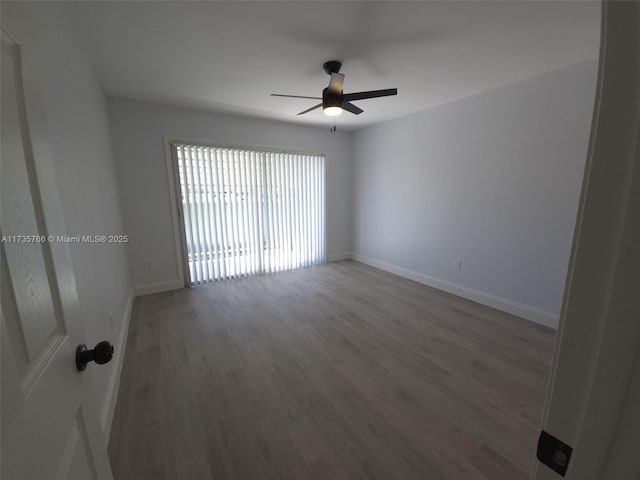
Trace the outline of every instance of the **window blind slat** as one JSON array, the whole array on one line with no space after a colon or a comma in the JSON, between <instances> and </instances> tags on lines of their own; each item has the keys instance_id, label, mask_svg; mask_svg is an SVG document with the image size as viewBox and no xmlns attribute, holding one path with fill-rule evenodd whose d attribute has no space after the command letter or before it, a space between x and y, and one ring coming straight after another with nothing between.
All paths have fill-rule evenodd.
<instances>
[{"instance_id":1,"label":"window blind slat","mask_svg":"<svg viewBox=\"0 0 640 480\"><path fill-rule=\"evenodd\" d=\"M303 211L308 213L302 217L303 231L303 239L304 258L305 260L303 265L308 267L308 261L310 256L309 235L309 220L310 214L308 202L308 165L305 160L301 165L302 175L302 197Z\"/></svg>"},{"instance_id":2,"label":"window blind slat","mask_svg":"<svg viewBox=\"0 0 640 480\"><path fill-rule=\"evenodd\" d=\"M287 269L291 269L294 268L293 260L292 233L292 216L291 212L292 208L291 201L291 167L292 155L286 155L285 167L286 169L286 182L285 186L286 192L287 224L286 232L287 252L288 252L287 259Z\"/></svg>"},{"instance_id":3,"label":"window blind slat","mask_svg":"<svg viewBox=\"0 0 640 480\"><path fill-rule=\"evenodd\" d=\"M231 173L231 163L230 154L227 150L223 150L223 163L225 206L225 223L227 227L228 242L225 246L225 254L228 260L227 264L230 275L233 279L237 274L237 269L235 251L235 246L237 241L234 221L233 196L233 191Z\"/></svg>"},{"instance_id":4,"label":"window blind slat","mask_svg":"<svg viewBox=\"0 0 640 480\"><path fill-rule=\"evenodd\" d=\"M253 157L252 168L252 177L251 179L253 195L252 209L253 215L252 227L253 243L254 272L258 273L262 271L261 252L262 251L260 215L259 208L261 200L261 193L258 188L258 179L260 174L259 167L259 153L252 153Z\"/></svg>"},{"instance_id":5,"label":"window blind slat","mask_svg":"<svg viewBox=\"0 0 640 480\"><path fill-rule=\"evenodd\" d=\"M248 152L244 152L238 164L238 171L240 179L240 189L239 198L242 222L242 236L241 257L243 265L242 275L248 275L252 274L250 262L250 258L248 253L249 247L249 240L247 224L247 219L248 215L247 206L248 201L247 197L248 193L248 184L246 172L247 163L249 162L249 157Z\"/></svg>"},{"instance_id":6,"label":"window blind slat","mask_svg":"<svg viewBox=\"0 0 640 480\"><path fill-rule=\"evenodd\" d=\"M212 218L211 217L209 202L210 195L209 190L210 181L207 177L207 157L209 152L206 148L202 153L201 169L200 171L201 175L203 210L203 228L205 244L207 275L204 280L207 281L214 277L213 266L213 258L211 236L211 223L208 219Z\"/></svg>"},{"instance_id":7,"label":"window blind slat","mask_svg":"<svg viewBox=\"0 0 640 480\"><path fill-rule=\"evenodd\" d=\"M320 170L319 174L320 178L320 195L319 199L320 209L321 214L320 219L322 225L326 225L326 213L325 209L326 197L325 183L326 171L326 167L324 161L320 161ZM325 259L327 254L326 251L326 232L323 227L320 231L320 237L321 247L320 258Z\"/></svg>"},{"instance_id":8,"label":"window blind slat","mask_svg":"<svg viewBox=\"0 0 640 480\"><path fill-rule=\"evenodd\" d=\"M269 180L270 194L269 196L270 216L268 225L270 230L271 249L271 253L270 257L271 261L271 272L277 271L278 258L277 257L277 214L276 191L276 186L274 166L274 155L270 153L268 162Z\"/></svg>"},{"instance_id":9,"label":"window blind slat","mask_svg":"<svg viewBox=\"0 0 640 480\"><path fill-rule=\"evenodd\" d=\"M315 166L315 170L314 177L315 183L315 198L314 202L315 222L316 225L323 221L320 215L320 205L322 201L320 186L321 168L320 162L318 158L314 158ZM321 251L321 245L322 243L320 233L321 233L319 228L316 228L316 249L315 258L322 256Z\"/></svg>"},{"instance_id":10,"label":"window blind slat","mask_svg":"<svg viewBox=\"0 0 640 480\"><path fill-rule=\"evenodd\" d=\"M280 155L275 158L276 164L276 175L278 183L277 193L278 205L278 232L279 253L280 259L279 266L279 270L285 270L287 261L286 250L285 234L284 213L285 206L284 193L283 168L283 155Z\"/></svg>"},{"instance_id":11,"label":"window blind slat","mask_svg":"<svg viewBox=\"0 0 640 480\"><path fill-rule=\"evenodd\" d=\"M206 188L206 195L207 199L206 208L207 209L205 218L210 220L206 222L207 232L208 250L210 258L210 267L211 275L209 281L218 278L220 274L218 266L218 257L216 235L215 210L215 195L211 155L212 152L208 149L205 150L204 160Z\"/></svg>"},{"instance_id":12,"label":"window blind slat","mask_svg":"<svg viewBox=\"0 0 640 480\"><path fill-rule=\"evenodd\" d=\"M208 247L207 234L209 222L204 219L209 218L206 214L206 182L204 178L204 149L198 149L197 153L196 174L196 181L198 185L198 194L197 198L198 204L198 226L200 231L201 245L201 259L203 274L202 281L204 282L211 278L209 270L209 255L210 251Z\"/></svg>"},{"instance_id":13,"label":"window blind slat","mask_svg":"<svg viewBox=\"0 0 640 480\"><path fill-rule=\"evenodd\" d=\"M199 237L197 230L197 216L195 202L195 187L193 173L193 161L192 157L194 148L190 148L186 149L186 153L188 182L188 195L191 215L190 215L188 223L190 227L193 244L192 251L193 252L192 259L194 266L195 283L200 283L201 275L199 257L200 252Z\"/></svg>"},{"instance_id":14,"label":"window blind slat","mask_svg":"<svg viewBox=\"0 0 640 480\"><path fill-rule=\"evenodd\" d=\"M233 225L234 233L236 237L236 241L234 245L234 256L235 262L236 276L242 276L243 268L243 260L241 255L242 243L243 242L241 226L242 222L242 215L239 195L240 197L240 191L238 169L238 151L232 151L230 156L231 162L230 176L232 177L231 183L232 185Z\"/></svg>"},{"instance_id":15,"label":"window blind slat","mask_svg":"<svg viewBox=\"0 0 640 480\"><path fill-rule=\"evenodd\" d=\"M280 156L274 155L273 162L274 181L275 193L275 212L276 222L275 237L277 257L277 269L278 271L282 269L284 261L284 252L283 250L284 246L282 240L282 218L281 177L280 162L281 164Z\"/></svg>"},{"instance_id":16,"label":"window blind slat","mask_svg":"<svg viewBox=\"0 0 640 480\"><path fill-rule=\"evenodd\" d=\"M227 226L228 242L224 249L228 259L229 272L232 278L237 275L237 269L235 251L235 246L237 242L234 218L233 191L231 172L231 160L229 151L223 150L224 179L225 207L225 222Z\"/></svg>"},{"instance_id":17,"label":"window blind slat","mask_svg":"<svg viewBox=\"0 0 640 480\"><path fill-rule=\"evenodd\" d=\"M239 197L242 215L242 235L243 239L242 246L241 257L243 261L243 275L249 275L252 273L251 269L249 252L249 242L247 224L247 219L248 215L247 206L248 185L246 171L247 163L249 159L247 154L245 154L239 163L239 173L241 181L240 188L240 199Z\"/></svg>"},{"instance_id":18,"label":"window blind slat","mask_svg":"<svg viewBox=\"0 0 640 480\"><path fill-rule=\"evenodd\" d=\"M310 201L312 206L311 211L311 221L310 223L312 239L311 241L312 249L312 258L317 258L317 233L316 224L317 220L316 197L317 194L316 189L316 180L315 175L316 171L315 158L311 158L311 164L310 185L311 183L310 194L311 199Z\"/></svg>"},{"instance_id":19,"label":"window blind slat","mask_svg":"<svg viewBox=\"0 0 640 480\"><path fill-rule=\"evenodd\" d=\"M272 161L272 168L274 188L274 215L275 219L274 226L274 241L276 248L276 261L275 263L276 271L280 271L282 266L283 260L281 229L281 214L280 191L279 166L279 156L274 155Z\"/></svg>"},{"instance_id":20,"label":"window blind slat","mask_svg":"<svg viewBox=\"0 0 640 480\"><path fill-rule=\"evenodd\" d=\"M271 224L271 198L270 175L270 171L269 167L270 157L268 153L264 153L263 170L263 184L262 186L264 199L263 202L263 217L264 221L262 226L264 230L264 252L265 272L271 272L271 249L272 247L270 222Z\"/></svg>"},{"instance_id":21,"label":"window blind slat","mask_svg":"<svg viewBox=\"0 0 640 480\"><path fill-rule=\"evenodd\" d=\"M200 180L200 164L202 151L199 148L194 151L195 161L192 165L192 170L194 177L194 196L196 219L196 226L198 238L199 256L200 282L203 282L206 277L206 264L205 260L206 252L203 235L203 218L202 209L203 209L201 193L202 187Z\"/></svg>"},{"instance_id":22,"label":"window blind slat","mask_svg":"<svg viewBox=\"0 0 640 480\"><path fill-rule=\"evenodd\" d=\"M226 203L224 183L223 163L222 152L219 150L215 150L215 157L216 161L215 163L217 202L216 206L218 214L217 221L219 225L219 254L221 273L223 279L229 278L229 270L227 266L227 260L228 256L226 250L228 244L226 226Z\"/></svg>"},{"instance_id":23,"label":"window blind slat","mask_svg":"<svg viewBox=\"0 0 640 480\"><path fill-rule=\"evenodd\" d=\"M273 272L275 265L275 252L274 223L275 221L273 200L274 196L273 181L273 173L272 169L273 159L273 154L267 154L267 162L266 166L267 180L267 211L268 213L265 226L268 231L268 253L266 257L268 261L268 272Z\"/></svg>"},{"instance_id":24,"label":"window blind slat","mask_svg":"<svg viewBox=\"0 0 640 480\"><path fill-rule=\"evenodd\" d=\"M301 186L302 184L301 169L302 159L300 155L296 155L296 159L295 170L296 170L294 183L295 189L296 220L295 230L297 235L296 243L297 263L298 268L302 266L304 257L303 248L302 232L303 227L302 220L302 190Z\"/></svg>"},{"instance_id":25,"label":"window blind slat","mask_svg":"<svg viewBox=\"0 0 640 480\"><path fill-rule=\"evenodd\" d=\"M186 220L190 217L190 207L188 199L188 192L186 168L186 162L184 149L181 146L177 148L176 155L178 162L179 177L181 185L181 193L183 208L183 221L185 229L185 237L187 245L187 257L189 268L189 282L191 283L194 278L194 273L192 270L192 265L191 258L193 258L193 241L191 237L191 230Z\"/></svg>"},{"instance_id":26,"label":"window blind slat","mask_svg":"<svg viewBox=\"0 0 640 480\"><path fill-rule=\"evenodd\" d=\"M254 156L253 152L249 152L246 165L246 183L247 187L246 194L246 205L247 209L246 226L248 249L247 253L249 264L250 274L256 273L255 256L255 237L253 233L254 213L254 199L253 174Z\"/></svg>"},{"instance_id":27,"label":"window blind slat","mask_svg":"<svg viewBox=\"0 0 640 480\"><path fill-rule=\"evenodd\" d=\"M200 194L200 186L197 178L198 162L198 152L196 148L191 154L193 159L191 166L193 201L193 206L195 234L197 239L196 250L198 254L197 261L198 279L201 283L204 276L202 257L203 249L201 232L200 209L201 206L199 198Z\"/></svg>"}]
</instances>

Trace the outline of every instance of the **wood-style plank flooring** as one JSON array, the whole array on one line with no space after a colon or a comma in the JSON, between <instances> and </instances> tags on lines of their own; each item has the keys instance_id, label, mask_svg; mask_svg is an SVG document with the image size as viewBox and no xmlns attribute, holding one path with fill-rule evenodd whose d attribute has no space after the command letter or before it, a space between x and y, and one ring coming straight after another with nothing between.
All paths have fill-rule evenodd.
<instances>
[{"instance_id":1,"label":"wood-style plank flooring","mask_svg":"<svg viewBox=\"0 0 640 480\"><path fill-rule=\"evenodd\" d=\"M109 451L115 480L330 479L515 480L528 478L534 454L555 333L550 329L355 262L340 262L296 271L222 282L135 299Z\"/></svg>"}]
</instances>

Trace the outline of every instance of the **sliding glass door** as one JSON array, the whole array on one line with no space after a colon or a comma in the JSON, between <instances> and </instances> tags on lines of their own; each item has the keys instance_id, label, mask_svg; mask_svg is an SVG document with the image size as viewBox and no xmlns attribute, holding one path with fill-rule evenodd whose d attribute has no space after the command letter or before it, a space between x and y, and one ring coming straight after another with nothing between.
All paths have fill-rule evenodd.
<instances>
[{"instance_id":1,"label":"sliding glass door","mask_svg":"<svg viewBox=\"0 0 640 480\"><path fill-rule=\"evenodd\" d=\"M228 278L287 270L325 262L325 157L318 155L272 152L178 144L173 146L177 163L188 268L191 283L195 284Z\"/></svg>"}]
</instances>

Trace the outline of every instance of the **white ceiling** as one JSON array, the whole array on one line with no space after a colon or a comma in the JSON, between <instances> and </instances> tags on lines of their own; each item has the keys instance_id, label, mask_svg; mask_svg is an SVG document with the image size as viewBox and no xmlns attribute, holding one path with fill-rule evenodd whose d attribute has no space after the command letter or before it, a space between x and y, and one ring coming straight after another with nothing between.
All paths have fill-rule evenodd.
<instances>
[{"instance_id":1,"label":"white ceiling","mask_svg":"<svg viewBox=\"0 0 640 480\"><path fill-rule=\"evenodd\" d=\"M366 111L357 117L346 112L336 120L340 128L352 129L395 118L524 78L597 57L599 45L600 2L590 1L448 1L440 2L270 1L192 2L186 1L94 2L70 2L71 13L107 95L309 124L328 125L329 121L320 109L299 117L295 114L317 103L311 100L270 97L270 93L319 96L330 79L322 70L324 60L343 60L344 92L398 87L398 96L354 102Z\"/></svg>"}]
</instances>

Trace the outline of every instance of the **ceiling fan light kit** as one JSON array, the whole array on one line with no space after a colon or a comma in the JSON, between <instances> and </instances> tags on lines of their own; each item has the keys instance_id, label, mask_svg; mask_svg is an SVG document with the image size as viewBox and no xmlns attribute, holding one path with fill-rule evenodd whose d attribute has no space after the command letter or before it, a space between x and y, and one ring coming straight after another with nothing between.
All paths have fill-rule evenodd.
<instances>
[{"instance_id":1,"label":"ceiling fan light kit","mask_svg":"<svg viewBox=\"0 0 640 480\"><path fill-rule=\"evenodd\" d=\"M339 106L326 106L328 107L323 107L323 113L328 116L333 117L337 116L342 114L343 109Z\"/></svg>"},{"instance_id":2,"label":"ceiling fan light kit","mask_svg":"<svg viewBox=\"0 0 640 480\"><path fill-rule=\"evenodd\" d=\"M324 88L321 97L322 102L297 114L302 115L321 107L326 116L335 117L342 114L343 109L353 114L357 115L361 114L364 110L350 102L354 101L387 96L397 95L397 88L389 89L349 93L345 94L343 90L344 79L345 75L339 73L342 66L341 62L334 60L324 62L323 67L324 71L331 77L328 87ZM270 94L273 96L296 98L315 99L320 99L320 97L312 97L281 94ZM331 130L335 132L335 124Z\"/></svg>"}]
</instances>

